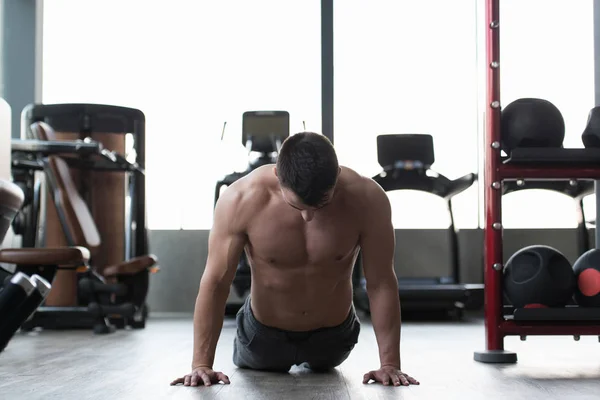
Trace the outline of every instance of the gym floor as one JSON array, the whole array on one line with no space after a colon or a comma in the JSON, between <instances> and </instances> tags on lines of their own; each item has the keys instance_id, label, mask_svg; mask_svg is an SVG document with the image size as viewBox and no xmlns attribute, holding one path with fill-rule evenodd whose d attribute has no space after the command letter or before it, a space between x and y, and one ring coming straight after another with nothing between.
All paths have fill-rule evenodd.
<instances>
[{"instance_id":1,"label":"gym floor","mask_svg":"<svg viewBox=\"0 0 600 400\"><path fill-rule=\"evenodd\" d=\"M484 347L484 331L482 319L477 318L459 322L404 322L402 344L403 363L405 371L421 381L421 386L401 387L384 387L379 384L362 384L362 374L378 366L377 346L372 326L367 317L361 316L363 327L358 345L348 360L332 373L318 374L296 366L286 375L235 369L231 359L235 320L226 319L217 351L216 368L229 375L232 384L209 387L169 386L170 381L189 371L192 347L192 318L163 316L150 319L144 331L119 331L111 335L95 337L88 331L18 333L0 356L0 397L4 400L47 399L214 399L370 399L523 399L565 400L598 399L600 391L600 347L597 337L582 337L578 343L570 337L532 337L523 342L516 338L506 339L507 349L518 352L519 364L507 366L484 365L473 361L473 351Z\"/></svg>"}]
</instances>

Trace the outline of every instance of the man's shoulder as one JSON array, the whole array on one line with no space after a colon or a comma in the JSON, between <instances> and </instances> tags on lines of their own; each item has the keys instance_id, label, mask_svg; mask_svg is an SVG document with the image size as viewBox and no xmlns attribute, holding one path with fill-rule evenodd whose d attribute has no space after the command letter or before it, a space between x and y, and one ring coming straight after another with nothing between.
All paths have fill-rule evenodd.
<instances>
[{"instance_id":1,"label":"man's shoulder","mask_svg":"<svg viewBox=\"0 0 600 400\"><path fill-rule=\"evenodd\" d=\"M349 194L356 200L362 200L360 201L369 203L374 200L381 199L383 195L386 199L387 197L380 185L371 178L360 174L352 169L347 167L342 167L342 172L341 176Z\"/></svg>"},{"instance_id":2,"label":"man's shoulder","mask_svg":"<svg viewBox=\"0 0 600 400\"><path fill-rule=\"evenodd\" d=\"M263 166L255 170L231 184L224 192L222 196L226 198L238 211L253 207L258 204L263 204L269 199L273 178L269 176L269 170L268 166ZM271 175L273 173L271 167Z\"/></svg>"}]
</instances>

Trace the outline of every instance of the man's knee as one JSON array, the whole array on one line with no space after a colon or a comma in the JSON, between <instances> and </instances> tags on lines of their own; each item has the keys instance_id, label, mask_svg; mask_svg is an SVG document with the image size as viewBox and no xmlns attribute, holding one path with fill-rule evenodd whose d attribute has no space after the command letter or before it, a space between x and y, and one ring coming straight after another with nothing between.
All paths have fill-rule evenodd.
<instances>
[{"instance_id":1,"label":"man's knee","mask_svg":"<svg viewBox=\"0 0 600 400\"><path fill-rule=\"evenodd\" d=\"M274 357L278 353L273 351L269 351L265 348L265 352L260 352L252 351L239 343L236 337L234 340L233 363L239 368L256 370L268 372L279 372L286 373L290 370L292 365L291 361Z\"/></svg>"},{"instance_id":2,"label":"man's knee","mask_svg":"<svg viewBox=\"0 0 600 400\"><path fill-rule=\"evenodd\" d=\"M327 372L333 370L339 366L350 356L351 350L338 353L333 352L329 354L325 357L323 357L323 354L319 354L319 356L315 357L309 357L309 360L307 360L308 367L312 370L316 372Z\"/></svg>"}]
</instances>

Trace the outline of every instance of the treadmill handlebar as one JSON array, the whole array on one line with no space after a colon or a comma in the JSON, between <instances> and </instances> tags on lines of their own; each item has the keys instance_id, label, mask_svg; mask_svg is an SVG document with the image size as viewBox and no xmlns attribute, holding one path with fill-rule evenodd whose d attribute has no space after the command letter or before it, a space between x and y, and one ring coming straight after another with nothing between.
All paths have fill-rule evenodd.
<instances>
[{"instance_id":1,"label":"treadmill handlebar","mask_svg":"<svg viewBox=\"0 0 600 400\"><path fill-rule=\"evenodd\" d=\"M266 153L273 152L279 154L283 143L283 139L280 135L272 134L262 136L248 135L244 144L246 149L249 153L253 151L258 151L262 153ZM265 140L267 137L270 142L270 148L266 151L267 144L266 146L267 141ZM254 145L258 146L259 150L254 150Z\"/></svg>"}]
</instances>

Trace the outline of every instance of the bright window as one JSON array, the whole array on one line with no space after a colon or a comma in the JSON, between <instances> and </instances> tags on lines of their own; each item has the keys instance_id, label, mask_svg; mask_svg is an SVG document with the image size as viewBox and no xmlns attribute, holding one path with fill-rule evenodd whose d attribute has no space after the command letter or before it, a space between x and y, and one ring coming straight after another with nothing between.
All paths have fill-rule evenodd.
<instances>
[{"instance_id":1,"label":"bright window","mask_svg":"<svg viewBox=\"0 0 600 400\"><path fill-rule=\"evenodd\" d=\"M501 0L501 96L504 107L517 98L528 97L538 97L551 101L562 113L566 127L564 147L575 148L583 147L581 136L586 124L589 110L594 107L594 93L593 0ZM564 228L575 227L577 223L574 205L570 198L556 193L537 190L531 190L505 196L503 200L503 223L506 228ZM590 216L595 215L594 209L585 208Z\"/></svg>"},{"instance_id":2,"label":"bright window","mask_svg":"<svg viewBox=\"0 0 600 400\"><path fill-rule=\"evenodd\" d=\"M376 137L381 134L422 133L431 134L434 139L436 161L432 168L452 179L477 171L479 155L478 134L477 20L476 1L418 0L343 0L335 3L334 15L335 83L335 143L341 162L367 176L372 176L382 170L377 161ZM395 228L444 228L448 226L448 218L443 201L430 195L416 192L390 192ZM454 202L456 222L459 227L474 228L478 227L478 191L476 183L468 190L457 196Z\"/></svg>"},{"instance_id":3,"label":"bright window","mask_svg":"<svg viewBox=\"0 0 600 400\"><path fill-rule=\"evenodd\" d=\"M148 225L150 229L209 229L212 223L215 182L223 175L245 167L246 154L241 144L242 112L254 110L284 110L290 113L290 132L321 129L321 72L320 2L316 0L233 0L211 1L175 0L164 2L103 0L99 1L53 0L44 4L43 99L44 103L85 102L119 105L141 109L146 115L147 151L147 193ZM226 120L225 141L219 140Z\"/></svg>"}]
</instances>

